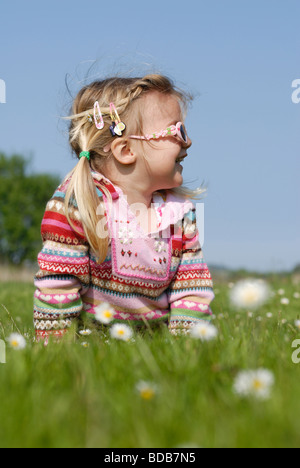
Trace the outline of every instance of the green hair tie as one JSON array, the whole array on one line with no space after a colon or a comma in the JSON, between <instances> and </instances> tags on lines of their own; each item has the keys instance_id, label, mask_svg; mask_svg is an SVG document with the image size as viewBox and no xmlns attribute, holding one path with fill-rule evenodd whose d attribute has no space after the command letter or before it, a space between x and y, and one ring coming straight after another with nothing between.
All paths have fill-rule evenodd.
<instances>
[{"instance_id":1,"label":"green hair tie","mask_svg":"<svg viewBox=\"0 0 300 468\"><path fill-rule=\"evenodd\" d=\"M90 152L88 151L82 151L79 156L80 158L85 157L89 160L90 160Z\"/></svg>"}]
</instances>

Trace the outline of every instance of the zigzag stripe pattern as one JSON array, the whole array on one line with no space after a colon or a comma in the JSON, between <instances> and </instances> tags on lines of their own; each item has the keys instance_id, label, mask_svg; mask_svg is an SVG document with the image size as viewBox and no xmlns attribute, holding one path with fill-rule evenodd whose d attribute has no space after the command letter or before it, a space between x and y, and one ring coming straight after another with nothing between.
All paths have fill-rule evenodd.
<instances>
[{"instance_id":1,"label":"zigzag stripe pattern","mask_svg":"<svg viewBox=\"0 0 300 468\"><path fill-rule=\"evenodd\" d=\"M67 265L59 263L53 263L50 261L45 261L39 260L39 265L41 270L50 271L57 273L57 272L62 273L66 273L71 275L82 276L86 275L89 273L89 269L88 265L85 265L81 267L76 265Z\"/></svg>"},{"instance_id":2,"label":"zigzag stripe pattern","mask_svg":"<svg viewBox=\"0 0 300 468\"><path fill-rule=\"evenodd\" d=\"M86 257L79 257L81 258L75 257L68 257L64 256L62 260L61 255L52 255L40 253L38 256L38 260L44 261L50 263L60 263L77 265L81 265L87 263L87 261Z\"/></svg>"},{"instance_id":3,"label":"zigzag stripe pattern","mask_svg":"<svg viewBox=\"0 0 300 468\"><path fill-rule=\"evenodd\" d=\"M182 271L180 268L177 272L176 276L176 280L179 281L185 281L191 279L199 279L199 278L203 279L207 279L212 280L211 275L209 271L207 269L203 270L190 270Z\"/></svg>"},{"instance_id":4,"label":"zigzag stripe pattern","mask_svg":"<svg viewBox=\"0 0 300 468\"><path fill-rule=\"evenodd\" d=\"M135 265L137 266L122 264L120 267L120 269L124 269L123 268L127 269L131 268L134 272L136 270L142 271L149 272L154 274L155 273L159 276L164 276L165 274L165 272L160 270L149 267L146 267L142 265Z\"/></svg>"}]
</instances>

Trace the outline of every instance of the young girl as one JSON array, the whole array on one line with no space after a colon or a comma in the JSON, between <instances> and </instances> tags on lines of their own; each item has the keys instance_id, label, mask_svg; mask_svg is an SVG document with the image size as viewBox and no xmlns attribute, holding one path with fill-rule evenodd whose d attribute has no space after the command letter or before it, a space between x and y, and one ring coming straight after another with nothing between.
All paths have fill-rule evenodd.
<instances>
[{"instance_id":1,"label":"young girl","mask_svg":"<svg viewBox=\"0 0 300 468\"><path fill-rule=\"evenodd\" d=\"M211 275L203 259L195 217L195 206L187 196L188 190L182 187L182 163L192 143L182 122L189 96L176 89L168 78L160 75L149 75L142 78L114 78L94 82L80 90L73 104L69 136L71 146L79 162L58 188L47 205L42 224L43 248L38 257L39 270L35 278L34 321L37 338L59 337L65 334L72 323L84 312L92 318L102 305L109 303L114 312L113 321L136 325L152 325L159 322L167 323L172 334L188 333L191 326L202 320L209 320L211 313L209 305L214 296Z\"/></svg>"}]
</instances>

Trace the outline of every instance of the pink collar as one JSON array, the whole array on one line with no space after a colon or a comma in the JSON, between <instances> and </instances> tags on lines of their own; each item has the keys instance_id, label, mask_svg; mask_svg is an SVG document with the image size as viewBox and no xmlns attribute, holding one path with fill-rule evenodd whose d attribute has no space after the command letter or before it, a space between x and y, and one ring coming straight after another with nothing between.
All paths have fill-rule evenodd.
<instances>
[{"instance_id":1,"label":"pink collar","mask_svg":"<svg viewBox=\"0 0 300 468\"><path fill-rule=\"evenodd\" d=\"M101 174L95 171L91 171L92 173L93 179L95 180L96 184L96 185L100 190L101 192L101 185L102 187L104 186L109 191L111 195L113 200L117 199L119 198L119 194L117 189L112 183L109 179L106 178Z\"/></svg>"},{"instance_id":2,"label":"pink collar","mask_svg":"<svg viewBox=\"0 0 300 468\"><path fill-rule=\"evenodd\" d=\"M185 199L174 194L170 191L166 191L166 196L164 196L159 192L154 192L152 200L157 214L158 222L157 232L162 231L169 228L170 225L174 224L183 219L184 215L194 207L193 203L189 200ZM114 186L112 182L101 174L95 171L92 171L92 175L99 190L104 186L110 193L113 200L120 199L124 209L129 207L125 202L125 198L122 190L119 186Z\"/></svg>"}]
</instances>

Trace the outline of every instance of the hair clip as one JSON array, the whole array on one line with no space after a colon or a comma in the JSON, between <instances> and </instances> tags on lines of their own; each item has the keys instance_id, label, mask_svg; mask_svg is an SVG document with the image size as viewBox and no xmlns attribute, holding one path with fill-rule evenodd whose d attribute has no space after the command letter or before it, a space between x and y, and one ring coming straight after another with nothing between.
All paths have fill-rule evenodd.
<instances>
[{"instance_id":1,"label":"hair clip","mask_svg":"<svg viewBox=\"0 0 300 468\"><path fill-rule=\"evenodd\" d=\"M111 132L112 136L122 136L122 132L126 129L126 125L121 121L115 106L111 101L110 106L110 116L112 121L112 125L109 127Z\"/></svg>"},{"instance_id":2,"label":"hair clip","mask_svg":"<svg viewBox=\"0 0 300 468\"><path fill-rule=\"evenodd\" d=\"M104 125L104 121L103 118L98 101L97 100L94 104L94 121L97 129L99 130L103 129Z\"/></svg>"}]
</instances>

